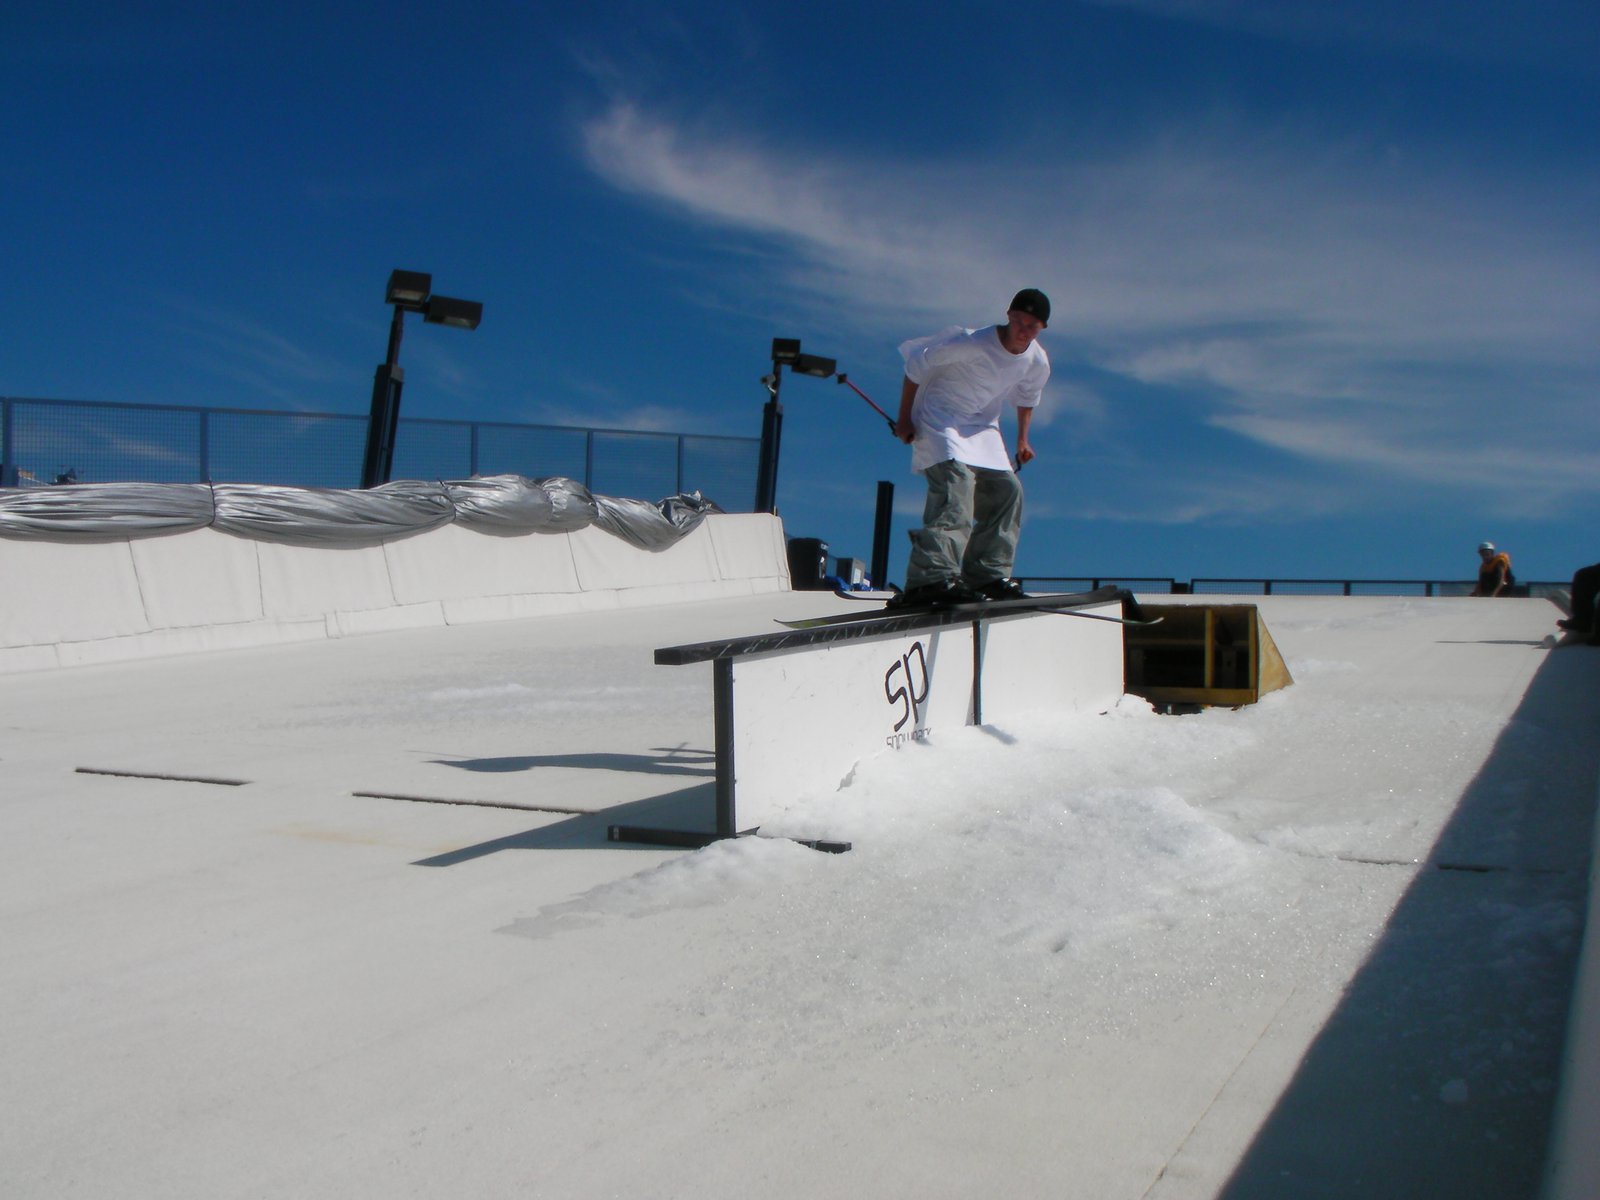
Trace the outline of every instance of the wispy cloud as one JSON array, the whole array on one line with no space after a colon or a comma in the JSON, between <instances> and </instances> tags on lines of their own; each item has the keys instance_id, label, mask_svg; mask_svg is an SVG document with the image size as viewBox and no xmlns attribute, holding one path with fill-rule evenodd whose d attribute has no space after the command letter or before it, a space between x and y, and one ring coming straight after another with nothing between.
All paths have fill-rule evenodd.
<instances>
[{"instance_id":1,"label":"wispy cloud","mask_svg":"<svg viewBox=\"0 0 1600 1200\"><path fill-rule=\"evenodd\" d=\"M617 188L674 207L687 216L720 228L770 237L804 251L807 258L797 269L816 285L823 276L868 275L886 269L902 284L910 279L924 230L907 230L901 210L871 210L880 179L854 177L847 163L826 164L811 156L796 155L721 131L680 126L645 113L629 101L618 101L583 128L584 147L591 167Z\"/></svg>"},{"instance_id":2,"label":"wispy cloud","mask_svg":"<svg viewBox=\"0 0 1600 1200\"><path fill-rule=\"evenodd\" d=\"M170 295L158 298L170 315L167 322L184 330L183 341L195 366L226 379L249 396L265 396L296 409L322 407L315 401L307 403L307 393L343 377L344 364L311 350L290 337L250 316L207 308L185 298Z\"/></svg>"},{"instance_id":3,"label":"wispy cloud","mask_svg":"<svg viewBox=\"0 0 1600 1200\"><path fill-rule=\"evenodd\" d=\"M1075 360L1114 380L1169 389L1195 407L1201 419L1288 456L1378 471L1419 484L1490 485L1547 498L1596 488L1568 447L1600 440L1592 402L1600 364L1592 333L1600 324L1600 240L1594 231L1598 178L1509 180L1478 174L1463 164L1415 161L1389 147L1320 137L1313 130L1245 128L1224 120L1171 130L1097 159L1062 151L1053 161L848 161L671 120L620 99L582 130L589 165L612 184L714 231L785 249L763 265L826 316L888 331L971 312L973 297L1008 295L1020 279L1047 288L1056 303L1049 342L1059 365ZM1106 412L1075 385L1077 407Z\"/></svg>"},{"instance_id":4,"label":"wispy cloud","mask_svg":"<svg viewBox=\"0 0 1600 1200\"><path fill-rule=\"evenodd\" d=\"M1548 0L1535 8L1508 4L1501 0L1412 0L1403 6L1380 0L1343 0L1336 4L1297 4L1271 0L1084 0L1100 7L1139 11L1158 17L1248 33L1261 37L1307 44L1338 44L1430 54L1440 58L1533 65L1546 70L1564 64L1577 67L1592 50L1583 46L1583 33L1595 34L1596 18L1589 0Z\"/></svg>"}]
</instances>

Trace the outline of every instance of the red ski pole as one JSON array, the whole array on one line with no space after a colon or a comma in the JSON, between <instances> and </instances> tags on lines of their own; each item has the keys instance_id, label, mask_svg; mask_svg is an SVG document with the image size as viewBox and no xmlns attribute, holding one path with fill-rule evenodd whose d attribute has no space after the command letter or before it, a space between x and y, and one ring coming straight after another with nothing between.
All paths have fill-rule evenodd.
<instances>
[{"instance_id":1,"label":"red ski pole","mask_svg":"<svg viewBox=\"0 0 1600 1200\"><path fill-rule=\"evenodd\" d=\"M896 432L896 421L882 408L873 401L865 392L850 381L845 373L841 372L836 375L838 383L847 386L859 396L879 414L886 420L891 432Z\"/></svg>"}]
</instances>

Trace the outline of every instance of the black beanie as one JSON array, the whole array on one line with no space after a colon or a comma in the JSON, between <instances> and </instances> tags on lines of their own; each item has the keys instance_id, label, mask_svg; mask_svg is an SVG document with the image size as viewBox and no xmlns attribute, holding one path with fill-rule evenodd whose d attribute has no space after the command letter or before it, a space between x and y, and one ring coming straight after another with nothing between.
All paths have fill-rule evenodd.
<instances>
[{"instance_id":1,"label":"black beanie","mask_svg":"<svg viewBox=\"0 0 1600 1200\"><path fill-rule=\"evenodd\" d=\"M1048 325L1051 308L1049 298L1036 288L1025 288L1017 293L1010 305L1008 311L1020 311L1035 317L1044 325Z\"/></svg>"}]
</instances>

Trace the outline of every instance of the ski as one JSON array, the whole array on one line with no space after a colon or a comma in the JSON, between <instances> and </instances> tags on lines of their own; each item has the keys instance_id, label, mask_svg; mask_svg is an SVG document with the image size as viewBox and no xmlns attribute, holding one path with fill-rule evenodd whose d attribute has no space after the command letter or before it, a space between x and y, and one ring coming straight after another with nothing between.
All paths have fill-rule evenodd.
<instances>
[{"instance_id":1,"label":"ski","mask_svg":"<svg viewBox=\"0 0 1600 1200\"><path fill-rule=\"evenodd\" d=\"M949 606L942 608L897 608L864 615L840 614L826 617L795 620L778 620L779 624L791 629L800 630L853 625L871 625L885 623L909 616L923 616L934 613L948 613L982 615L994 609L994 604ZM1021 608L1017 611L1037 612L1110 622L1129 627L1148 627L1160 624L1164 618L1139 618L1087 612L1077 608L1067 608L1046 605Z\"/></svg>"},{"instance_id":2,"label":"ski","mask_svg":"<svg viewBox=\"0 0 1600 1200\"><path fill-rule=\"evenodd\" d=\"M1005 599L936 606L912 606L885 608L862 614L844 613L792 621L780 620L779 624L792 629L812 629L838 625L863 624L867 625L932 614L972 615L977 616L1009 611L1042 611L1087 617L1129 624L1154 624L1140 616L1113 617L1108 615L1078 612L1082 606L1117 601L1131 602L1131 595L1122 589L1104 587L1091 592L1044 594Z\"/></svg>"},{"instance_id":3,"label":"ski","mask_svg":"<svg viewBox=\"0 0 1600 1200\"><path fill-rule=\"evenodd\" d=\"M1131 627L1147 627L1161 624L1164 618L1160 617L1149 618L1145 617L1134 618L1125 616L1120 617L1103 614L1086 612L1078 609L1046 608L1038 610L1056 615L1062 615L1109 622Z\"/></svg>"}]
</instances>

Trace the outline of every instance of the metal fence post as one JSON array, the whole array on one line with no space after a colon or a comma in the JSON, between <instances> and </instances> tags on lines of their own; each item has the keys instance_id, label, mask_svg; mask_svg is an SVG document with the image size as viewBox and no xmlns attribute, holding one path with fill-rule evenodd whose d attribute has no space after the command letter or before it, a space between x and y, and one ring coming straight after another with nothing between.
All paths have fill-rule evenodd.
<instances>
[{"instance_id":1,"label":"metal fence post","mask_svg":"<svg viewBox=\"0 0 1600 1200\"><path fill-rule=\"evenodd\" d=\"M0 398L0 487L14 487L17 482L17 464L13 461L12 414L12 401L6 398Z\"/></svg>"},{"instance_id":2,"label":"metal fence post","mask_svg":"<svg viewBox=\"0 0 1600 1200\"><path fill-rule=\"evenodd\" d=\"M209 483L211 479L209 463L209 447L210 443L209 412L203 409L199 414L198 431L198 469L199 481Z\"/></svg>"}]
</instances>

